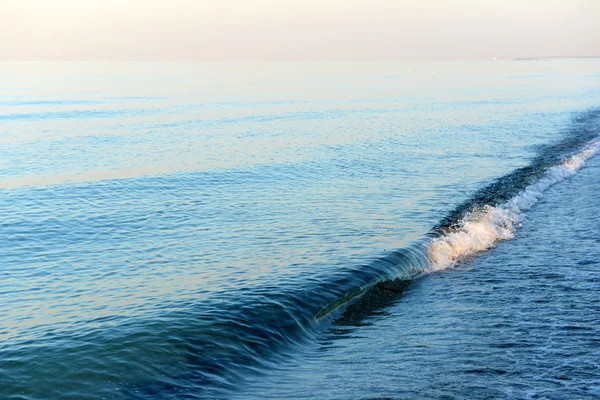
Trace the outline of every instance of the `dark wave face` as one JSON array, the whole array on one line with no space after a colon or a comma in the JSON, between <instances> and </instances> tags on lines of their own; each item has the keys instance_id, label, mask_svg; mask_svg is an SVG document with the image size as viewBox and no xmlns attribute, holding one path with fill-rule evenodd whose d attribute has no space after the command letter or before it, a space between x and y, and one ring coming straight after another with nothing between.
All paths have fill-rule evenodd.
<instances>
[{"instance_id":1,"label":"dark wave face","mask_svg":"<svg viewBox=\"0 0 600 400\"><path fill-rule=\"evenodd\" d=\"M363 71L341 81L358 85L334 92L341 84L333 71L324 77L303 71L286 89L306 88L309 97L277 102L265 94L246 101L224 103L219 91L229 79L214 71L215 84L190 69L182 83L148 92L143 79L152 80L156 71L135 71L128 77L135 83L100 99L64 98L0 99L10 110L1 114L11 133L0 137L21 169L0 168L4 182L0 191L0 249L3 259L0 318L0 397L11 399L85 398L144 399L226 398L302 353L326 330L349 331L396 304L420 277L469 261L502 241L514 238L527 211L553 186L574 175L599 150L600 110L570 93L585 111L577 111L562 132L555 125L566 120L560 101L547 96L545 85L539 84L540 97L488 100L510 78L504 73L484 71L481 81L473 82L463 73L429 88L438 102L420 94L431 78L391 85L416 85L402 98L386 97L391 83L377 84L377 93L356 97L373 87L373 77ZM202 104L192 104L187 89L198 84L197 94L211 97ZM493 88L478 95L479 84L492 76ZM322 93L323 85L337 95L317 101L312 97ZM467 81L471 93L453 101ZM518 122L505 117L523 105ZM64 126L64 121L77 121L79 131ZM258 96L255 88L238 96ZM40 154L39 161L24 162L33 154ZM273 97L281 89L267 85ZM47 138L38 133L44 126L50 133ZM14 135L23 123L22 137ZM104 91L102 79L95 89Z\"/></svg>"}]
</instances>

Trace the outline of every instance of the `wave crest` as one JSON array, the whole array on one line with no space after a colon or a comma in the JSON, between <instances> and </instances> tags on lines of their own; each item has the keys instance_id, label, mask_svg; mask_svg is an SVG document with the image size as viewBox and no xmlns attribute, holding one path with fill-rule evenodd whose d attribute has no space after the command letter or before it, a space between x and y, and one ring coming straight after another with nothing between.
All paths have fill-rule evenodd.
<instances>
[{"instance_id":1,"label":"wave crest","mask_svg":"<svg viewBox=\"0 0 600 400\"><path fill-rule=\"evenodd\" d=\"M521 224L523 218L522 214L534 205L548 188L575 174L584 165L586 161L600 150L600 142L596 141L587 145L580 152L565 159L558 165L548 168L541 178L504 203L496 206L486 205L467 213L455 226L431 241L428 250L428 255L431 263L429 267L431 271L441 270L451 266L468 256L484 251L492 247L499 241L513 239L516 231Z\"/></svg>"}]
</instances>

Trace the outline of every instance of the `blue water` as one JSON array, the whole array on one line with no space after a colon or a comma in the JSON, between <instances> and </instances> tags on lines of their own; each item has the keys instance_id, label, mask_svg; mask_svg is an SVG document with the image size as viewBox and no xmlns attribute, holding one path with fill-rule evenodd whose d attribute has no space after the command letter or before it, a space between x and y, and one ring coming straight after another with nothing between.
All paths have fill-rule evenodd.
<instances>
[{"instance_id":1,"label":"blue water","mask_svg":"<svg viewBox=\"0 0 600 400\"><path fill-rule=\"evenodd\" d=\"M374 398L597 398L600 394L600 350L598 294L600 287L600 216L597 211L600 120L600 62L596 60L543 60L518 62L357 64L181 63L0 63L0 399Z\"/></svg>"}]
</instances>

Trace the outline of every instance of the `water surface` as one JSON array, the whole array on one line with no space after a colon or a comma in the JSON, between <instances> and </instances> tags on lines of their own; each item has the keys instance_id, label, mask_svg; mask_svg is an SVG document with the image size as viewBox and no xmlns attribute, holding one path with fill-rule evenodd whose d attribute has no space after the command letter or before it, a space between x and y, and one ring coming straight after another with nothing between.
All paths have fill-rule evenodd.
<instances>
[{"instance_id":1,"label":"water surface","mask_svg":"<svg viewBox=\"0 0 600 400\"><path fill-rule=\"evenodd\" d=\"M600 387L597 362L598 218L596 214L598 112L600 64L595 60L548 60L524 62L378 64L160 63L2 63L0 71L0 397L12 399L347 398L528 398L594 398Z\"/></svg>"}]
</instances>

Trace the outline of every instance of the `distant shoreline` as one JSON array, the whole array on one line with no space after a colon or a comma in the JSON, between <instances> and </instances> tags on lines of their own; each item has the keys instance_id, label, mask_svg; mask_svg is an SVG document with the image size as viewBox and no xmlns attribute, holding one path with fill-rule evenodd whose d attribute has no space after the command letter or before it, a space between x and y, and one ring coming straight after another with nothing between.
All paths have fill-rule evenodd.
<instances>
[{"instance_id":1,"label":"distant shoreline","mask_svg":"<svg viewBox=\"0 0 600 400\"><path fill-rule=\"evenodd\" d=\"M523 57L513 58L513 61L531 61L540 60L561 59L600 59L600 56L546 56L544 57Z\"/></svg>"}]
</instances>

